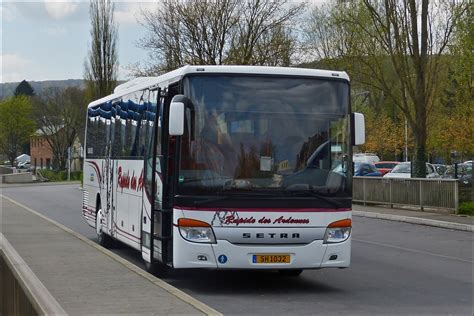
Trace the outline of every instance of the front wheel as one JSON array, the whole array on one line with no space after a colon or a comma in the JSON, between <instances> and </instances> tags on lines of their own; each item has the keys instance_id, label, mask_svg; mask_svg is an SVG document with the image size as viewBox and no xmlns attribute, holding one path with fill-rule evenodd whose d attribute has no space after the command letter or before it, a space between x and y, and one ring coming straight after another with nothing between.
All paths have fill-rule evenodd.
<instances>
[{"instance_id":1,"label":"front wheel","mask_svg":"<svg viewBox=\"0 0 474 316\"><path fill-rule=\"evenodd\" d=\"M102 211L100 207L99 208L98 212L97 210L96 219L96 234L97 232L98 243L102 246L106 248L110 248L111 247L113 243L113 239L102 230L102 226L101 222L102 218Z\"/></svg>"},{"instance_id":2,"label":"front wheel","mask_svg":"<svg viewBox=\"0 0 474 316\"><path fill-rule=\"evenodd\" d=\"M283 276L296 277L300 275L303 271L302 269L291 269L287 270L278 270L281 275Z\"/></svg>"}]
</instances>

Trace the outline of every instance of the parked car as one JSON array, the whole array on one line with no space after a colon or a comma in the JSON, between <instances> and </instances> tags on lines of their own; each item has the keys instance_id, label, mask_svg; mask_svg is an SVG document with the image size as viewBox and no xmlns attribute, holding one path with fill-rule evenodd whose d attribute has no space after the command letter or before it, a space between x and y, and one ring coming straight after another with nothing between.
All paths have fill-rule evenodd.
<instances>
[{"instance_id":1,"label":"parked car","mask_svg":"<svg viewBox=\"0 0 474 316\"><path fill-rule=\"evenodd\" d=\"M447 168L447 166L442 164L431 164L435 167L435 171L436 170L438 174L442 176L445 172Z\"/></svg>"},{"instance_id":2,"label":"parked car","mask_svg":"<svg viewBox=\"0 0 474 316\"><path fill-rule=\"evenodd\" d=\"M380 161L380 159L376 154L372 153L357 153L353 155L353 162L373 163L375 163Z\"/></svg>"},{"instance_id":3,"label":"parked car","mask_svg":"<svg viewBox=\"0 0 474 316\"><path fill-rule=\"evenodd\" d=\"M356 162L354 164L354 176L367 176L382 177L382 173L376 168L374 164L370 163L366 163Z\"/></svg>"},{"instance_id":4,"label":"parked car","mask_svg":"<svg viewBox=\"0 0 474 316\"><path fill-rule=\"evenodd\" d=\"M467 182L464 184L468 184L469 181L472 182L472 174L473 164L471 163L459 163L457 167L457 179L460 179L462 183L464 179ZM453 165L449 165L451 166L448 166L445 172L442 177L443 178L450 179L454 179L455 177L455 166Z\"/></svg>"},{"instance_id":5,"label":"parked car","mask_svg":"<svg viewBox=\"0 0 474 316\"><path fill-rule=\"evenodd\" d=\"M394 167L400 163L401 162L393 161L381 161L375 163L375 167L382 173L382 176L391 171Z\"/></svg>"},{"instance_id":6,"label":"parked car","mask_svg":"<svg viewBox=\"0 0 474 316\"><path fill-rule=\"evenodd\" d=\"M473 162L466 162L464 163L458 164L457 173L457 179L459 179L459 197L461 201L468 201L472 200L473 180ZM450 165L442 177L446 179L455 179L455 165Z\"/></svg>"},{"instance_id":7,"label":"parked car","mask_svg":"<svg viewBox=\"0 0 474 316\"><path fill-rule=\"evenodd\" d=\"M402 162L395 166L392 170L392 171L384 175L384 178L411 178L411 162ZM428 163L426 163L426 178L439 178L440 176L436 171L432 164Z\"/></svg>"},{"instance_id":8,"label":"parked car","mask_svg":"<svg viewBox=\"0 0 474 316\"><path fill-rule=\"evenodd\" d=\"M19 162L17 166L17 169L30 170L31 166L31 165L29 161L25 161L23 162Z\"/></svg>"}]
</instances>

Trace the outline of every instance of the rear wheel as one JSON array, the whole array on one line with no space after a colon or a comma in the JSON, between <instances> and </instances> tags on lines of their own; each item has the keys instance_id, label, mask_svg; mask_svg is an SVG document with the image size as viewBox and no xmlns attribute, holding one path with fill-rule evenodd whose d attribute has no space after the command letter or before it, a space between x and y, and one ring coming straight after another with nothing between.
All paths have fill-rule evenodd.
<instances>
[{"instance_id":1,"label":"rear wheel","mask_svg":"<svg viewBox=\"0 0 474 316\"><path fill-rule=\"evenodd\" d=\"M284 276L295 277L300 275L303 271L302 269L291 269L287 270L278 270L281 275Z\"/></svg>"},{"instance_id":2,"label":"rear wheel","mask_svg":"<svg viewBox=\"0 0 474 316\"><path fill-rule=\"evenodd\" d=\"M98 206L98 210L96 216L96 230L98 239L98 243L102 246L106 248L110 248L113 244L113 239L102 230L102 226L101 222L103 215L102 210L100 204Z\"/></svg>"}]
</instances>

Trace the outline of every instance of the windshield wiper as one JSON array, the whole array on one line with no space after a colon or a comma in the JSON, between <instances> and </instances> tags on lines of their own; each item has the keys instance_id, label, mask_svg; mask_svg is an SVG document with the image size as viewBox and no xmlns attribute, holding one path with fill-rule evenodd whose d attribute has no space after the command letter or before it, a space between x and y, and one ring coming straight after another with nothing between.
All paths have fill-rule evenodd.
<instances>
[{"instance_id":1,"label":"windshield wiper","mask_svg":"<svg viewBox=\"0 0 474 316\"><path fill-rule=\"evenodd\" d=\"M316 192L311 190L294 190L292 191L286 191L288 192L290 196L301 197L315 197L319 199L328 203L337 208L341 208L342 206L341 204L333 199Z\"/></svg>"}]
</instances>

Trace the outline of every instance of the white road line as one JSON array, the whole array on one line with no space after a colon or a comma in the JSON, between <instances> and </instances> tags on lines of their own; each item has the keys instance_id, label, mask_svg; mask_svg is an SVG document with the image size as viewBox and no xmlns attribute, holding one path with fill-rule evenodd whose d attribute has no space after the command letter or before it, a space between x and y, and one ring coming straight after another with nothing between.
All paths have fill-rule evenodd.
<instances>
[{"instance_id":1,"label":"white road line","mask_svg":"<svg viewBox=\"0 0 474 316\"><path fill-rule=\"evenodd\" d=\"M447 259L463 262L467 263L474 264L474 262L460 258L443 255L438 254L430 252L402 247L382 243L363 240L353 238L352 240L358 242L375 245L400 250L417 253L422 254L429 255L442 258Z\"/></svg>"}]
</instances>

